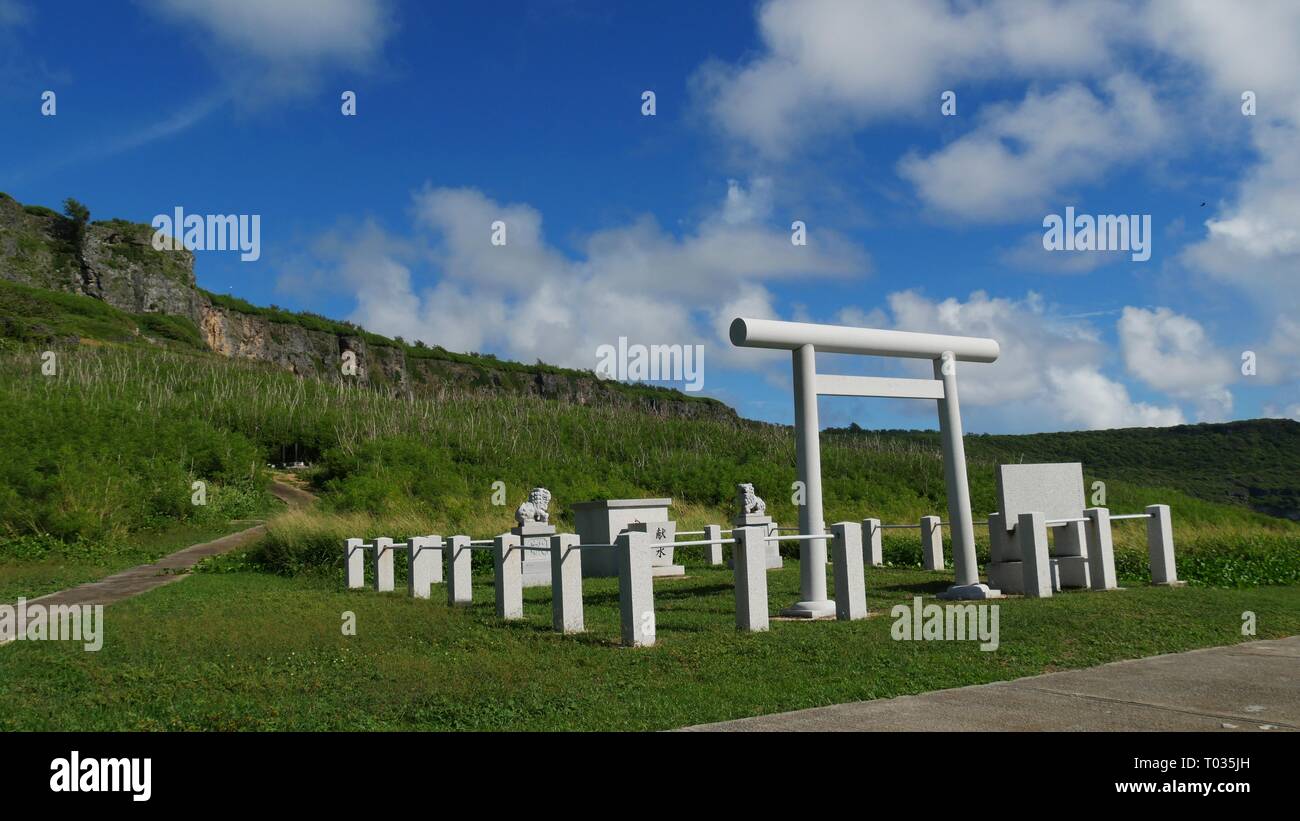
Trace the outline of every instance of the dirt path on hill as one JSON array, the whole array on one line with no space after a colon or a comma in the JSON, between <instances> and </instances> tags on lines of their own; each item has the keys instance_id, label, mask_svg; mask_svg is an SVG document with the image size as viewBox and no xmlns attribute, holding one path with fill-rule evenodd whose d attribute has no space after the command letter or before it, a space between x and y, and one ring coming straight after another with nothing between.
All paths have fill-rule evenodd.
<instances>
[{"instance_id":1,"label":"dirt path on hill","mask_svg":"<svg viewBox=\"0 0 1300 821\"><path fill-rule=\"evenodd\" d=\"M204 558L228 552L251 543L266 534L265 524L259 524L211 541L192 545L166 556L155 562L126 569L95 582L91 582L29 600L28 604L39 602L44 605L108 605L177 581L189 575L188 571ZM315 501L315 496L295 484L277 479L272 481L270 491L292 509L306 507Z\"/></svg>"}]
</instances>

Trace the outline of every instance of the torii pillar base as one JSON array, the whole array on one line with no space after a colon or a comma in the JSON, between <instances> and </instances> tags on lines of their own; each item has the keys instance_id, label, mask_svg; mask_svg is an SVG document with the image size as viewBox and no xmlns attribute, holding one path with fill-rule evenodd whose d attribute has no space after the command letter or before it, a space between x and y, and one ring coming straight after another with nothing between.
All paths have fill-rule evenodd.
<instances>
[{"instance_id":1,"label":"torii pillar base","mask_svg":"<svg viewBox=\"0 0 1300 821\"><path fill-rule=\"evenodd\" d=\"M806 619L831 618L836 617L836 604L834 600L822 600L818 601L806 601L798 602L779 611L780 617Z\"/></svg>"},{"instance_id":2,"label":"torii pillar base","mask_svg":"<svg viewBox=\"0 0 1300 821\"><path fill-rule=\"evenodd\" d=\"M949 600L979 600L1004 598L1003 594L997 589L991 589L988 585L981 583L966 585L953 585L946 591L938 595L938 599Z\"/></svg>"}]
</instances>

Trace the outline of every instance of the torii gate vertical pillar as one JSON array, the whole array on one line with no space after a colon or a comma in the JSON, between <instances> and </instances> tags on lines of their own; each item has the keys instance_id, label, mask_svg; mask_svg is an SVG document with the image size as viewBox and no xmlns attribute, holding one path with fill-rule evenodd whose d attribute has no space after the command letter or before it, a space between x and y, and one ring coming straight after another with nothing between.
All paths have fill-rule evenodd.
<instances>
[{"instance_id":1,"label":"torii gate vertical pillar","mask_svg":"<svg viewBox=\"0 0 1300 821\"><path fill-rule=\"evenodd\" d=\"M992 591L980 582L976 557L974 534L956 376L956 358L951 351L946 351L934 361L934 377L943 383L943 397L937 401L939 424L944 460L947 499L954 565L955 584L939 597L953 599L980 599L989 597Z\"/></svg>"},{"instance_id":2,"label":"torii gate vertical pillar","mask_svg":"<svg viewBox=\"0 0 1300 821\"><path fill-rule=\"evenodd\" d=\"M797 477L804 489L804 502L799 508L799 533L804 534L821 534L825 532L822 503L817 380L815 362L815 347L809 343L792 350ZM800 542L801 601L781 610L782 616L809 618L836 615L835 601L827 599L826 564L826 539L812 539Z\"/></svg>"}]
</instances>

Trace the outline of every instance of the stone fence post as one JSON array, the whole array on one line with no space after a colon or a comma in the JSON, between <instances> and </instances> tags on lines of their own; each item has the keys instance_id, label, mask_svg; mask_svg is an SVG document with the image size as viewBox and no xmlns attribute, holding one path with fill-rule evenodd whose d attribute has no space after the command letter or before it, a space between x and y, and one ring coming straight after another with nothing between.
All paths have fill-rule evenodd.
<instances>
[{"instance_id":1,"label":"stone fence post","mask_svg":"<svg viewBox=\"0 0 1300 821\"><path fill-rule=\"evenodd\" d=\"M394 590L394 559L393 538L378 537L375 542L375 591L386 592Z\"/></svg>"},{"instance_id":2,"label":"stone fence post","mask_svg":"<svg viewBox=\"0 0 1300 821\"><path fill-rule=\"evenodd\" d=\"M451 537L450 545L446 551L447 573L447 589L449 605L468 605L472 603L472 583L471 568L472 552L470 544L472 538L467 535L456 535Z\"/></svg>"},{"instance_id":3,"label":"stone fence post","mask_svg":"<svg viewBox=\"0 0 1300 821\"><path fill-rule=\"evenodd\" d=\"M1160 585L1179 585L1176 570L1170 506L1162 504L1146 506L1145 511L1149 517L1147 521L1147 535L1150 570L1153 584Z\"/></svg>"},{"instance_id":4,"label":"stone fence post","mask_svg":"<svg viewBox=\"0 0 1300 821\"><path fill-rule=\"evenodd\" d=\"M721 531L722 529L720 525L706 525L704 529L705 531L705 539L712 541L713 543L705 546L705 554L706 560L710 566L719 566L723 564L723 546L717 541L721 539Z\"/></svg>"},{"instance_id":5,"label":"stone fence post","mask_svg":"<svg viewBox=\"0 0 1300 821\"><path fill-rule=\"evenodd\" d=\"M833 535L832 554L836 609L836 615L838 620L859 620L867 617L862 544L863 528L859 522L837 522L830 527Z\"/></svg>"},{"instance_id":6,"label":"stone fence post","mask_svg":"<svg viewBox=\"0 0 1300 821\"><path fill-rule=\"evenodd\" d=\"M767 527L761 525L734 528L732 534L736 540L732 550L732 558L735 593L737 629L743 632L760 632L769 630L767 575Z\"/></svg>"},{"instance_id":7,"label":"stone fence post","mask_svg":"<svg viewBox=\"0 0 1300 821\"><path fill-rule=\"evenodd\" d=\"M431 584L442 582L442 553L443 541L440 535L412 536L408 538L408 592L414 598L431 598Z\"/></svg>"},{"instance_id":8,"label":"stone fence post","mask_svg":"<svg viewBox=\"0 0 1300 821\"><path fill-rule=\"evenodd\" d=\"M1019 513L1016 531L1016 536L1021 552L1023 579L1023 593L1025 597L1047 598L1053 596L1053 588L1045 514L1041 512Z\"/></svg>"},{"instance_id":9,"label":"stone fence post","mask_svg":"<svg viewBox=\"0 0 1300 821\"><path fill-rule=\"evenodd\" d=\"M347 588L352 589L358 589L364 587L365 548L363 539L357 538L348 538L345 544L345 577Z\"/></svg>"},{"instance_id":10,"label":"stone fence post","mask_svg":"<svg viewBox=\"0 0 1300 821\"><path fill-rule=\"evenodd\" d=\"M508 533L495 537L493 548L495 583L495 596L496 614L498 618L511 620L523 618L523 552L520 536Z\"/></svg>"},{"instance_id":11,"label":"stone fence post","mask_svg":"<svg viewBox=\"0 0 1300 821\"><path fill-rule=\"evenodd\" d=\"M584 631L584 616L582 596L581 552L573 547L581 542L578 534L562 533L549 536L551 571L553 628L557 633L579 633Z\"/></svg>"},{"instance_id":12,"label":"stone fence post","mask_svg":"<svg viewBox=\"0 0 1300 821\"><path fill-rule=\"evenodd\" d=\"M1090 585L1093 590L1112 590L1118 588L1114 559L1110 514L1107 508L1086 508L1083 513L1088 520L1085 527L1085 536L1089 568Z\"/></svg>"},{"instance_id":13,"label":"stone fence post","mask_svg":"<svg viewBox=\"0 0 1300 821\"><path fill-rule=\"evenodd\" d=\"M877 518L868 518L863 520L861 524L864 542L864 564L868 566L877 567L883 566L882 533L881 520Z\"/></svg>"},{"instance_id":14,"label":"stone fence post","mask_svg":"<svg viewBox=\"0 0 1300 821\"><path fill-rule=\"evenodd\" d=\"M656 629L653 596L653 580L651 572L651 534L640 531L625 531L618 536L615 550L618 567L621 632L622 644L629 646L653 646L656 640Z\"/></svg>"},{"instance_id":15,"label":"stone fence post","mask_svg":"<svg viewBox=\"0 0 1300 821\"><path fill-rule=\"evenodd\" d=\"M923 516L920 523L924 567L928 570L943 570L945 565L943 553L943 545L941 519L936 516Z\"/></svg>"}]
</instances>

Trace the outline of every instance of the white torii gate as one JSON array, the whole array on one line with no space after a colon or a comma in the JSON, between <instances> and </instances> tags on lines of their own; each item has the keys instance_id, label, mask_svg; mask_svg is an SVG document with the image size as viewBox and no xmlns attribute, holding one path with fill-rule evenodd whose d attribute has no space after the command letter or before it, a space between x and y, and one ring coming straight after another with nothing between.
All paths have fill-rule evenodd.
<instances>
[{"instance_id":1,"label":"white torii gate","mask_svg":"<svg viewBox=\"0 0 1300 821\"><path fill-rule=\"evenodd\" d=\"M1001 351L994 339L942 335L738 317L731 323L729 337L735 346L788 350L792 351L797 474L805 489L805 502L799 510L799 531L804 534L824 534L817 395L908 398L937 400L956 582L940 597L956 599L980 599L1000 596L979 581L956 379L956 361L993 363ZM934 379L891 378L816 374L815 352L933 359ZM826 596L826 540L814 539L801 542L801 601L783 610L782 615L804 617L833 616L836 604Z\"/></svg>"}]
</instances>

